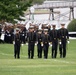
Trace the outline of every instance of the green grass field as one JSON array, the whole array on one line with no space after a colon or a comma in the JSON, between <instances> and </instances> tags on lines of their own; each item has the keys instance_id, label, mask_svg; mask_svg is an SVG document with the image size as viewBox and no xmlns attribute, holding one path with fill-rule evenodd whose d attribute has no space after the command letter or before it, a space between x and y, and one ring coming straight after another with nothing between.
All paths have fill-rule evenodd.
<instances>
[{"instance_id":1,"label":"green grass field","mask_svg":"<svg viewBox=\"0 0 76 75\"><path fill-rule=\"evenodd\" d=\"M37 57L37 50L35 46L35 58L33 59L28 59L27 52L27 47L25 44L21 49L21 58L19 59L14 59L13 54L13 49L14 49L12 44L0 44L0 75L76 75L76 40L70 40L70 44L68 45L67 56L66 58L60 58L59 56L59 52L58 50L58 54L56 59L52 59L51 56L51 48L49 48L49 53L48 57L49 55L48 59L43 59L45 58L39 59Z\"/></svg>"}]
</instances>

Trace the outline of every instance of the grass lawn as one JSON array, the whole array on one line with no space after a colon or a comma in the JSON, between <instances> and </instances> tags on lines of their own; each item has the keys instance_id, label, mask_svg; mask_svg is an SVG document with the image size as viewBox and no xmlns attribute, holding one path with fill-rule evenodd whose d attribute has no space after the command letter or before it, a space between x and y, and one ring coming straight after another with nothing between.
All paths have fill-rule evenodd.
<instances>
[{"instance_id":1,"label":"grass lawn","mask_svg":"<svg viewBox=\"0 0 76 75\"><path fill-rule=\"evenodd\" d=\"M51 56L51 46L49 49L49 53L48 57L49 55L48 59L43 59L45 58L39 59L37 57L37 50L35 46L35 58L33 59L28 59L27 52L28 47L25 45L21 48L21 58L19 59L14 59L13 52L14 52L13 49L14 49L12 44L0 44L0 75L76 75L76 40L70 40L70 44L68 46L67 53L67 57L65 58L59 58L59 52L58 50L58 54L56 59L52 59Z\"/></svg>"}]
</instances>

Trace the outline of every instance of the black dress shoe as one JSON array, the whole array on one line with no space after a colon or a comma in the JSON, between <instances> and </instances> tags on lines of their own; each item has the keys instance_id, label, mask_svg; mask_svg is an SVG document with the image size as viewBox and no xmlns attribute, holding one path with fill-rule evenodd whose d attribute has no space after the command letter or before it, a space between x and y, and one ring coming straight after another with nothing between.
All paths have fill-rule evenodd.
<instances>
[{"instance_id":1,"label":"black dress shoe","mask_svg":"<svg viewBox=\"0 0 76 75\"><path fill-rule=\"evenodd\" d=\"M30 58L33 59L33 57Z\"/></svg>"},{"instance_id":2,"label":"black dress shoe","mask_svg":"<svg viewBox=\"0 0 76 75\"><path fill-rule=\"evenodd\" d=\"M20 59L20 57L18 57L16 58Z\"/></svg>"}]
</instances>

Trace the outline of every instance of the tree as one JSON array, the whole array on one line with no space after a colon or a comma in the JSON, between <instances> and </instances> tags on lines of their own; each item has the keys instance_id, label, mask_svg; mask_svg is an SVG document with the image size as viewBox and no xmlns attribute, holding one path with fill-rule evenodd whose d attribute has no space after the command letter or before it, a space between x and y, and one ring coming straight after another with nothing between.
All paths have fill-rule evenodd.
<instances>
[{"instance_id":1,"label":"tree","mask_svg":"<svg viewBox=\"0 0 76 75\"><path fill-rule=\"evenodd\" d=\"M33 4L41 4L44 3L42 2L46 0L34 0L33 0Z\"/></svg>"},{"instance_id":2,"label":"tree","mask_svg":"<svg viewBox=\"0 0 76 75\"><path fill-rule=\"evenodd\" d=\"M21 17L19 16L24 16L24 12L22 11L26 11L29 6L30 8L32 1L33 0L0 0L0 22L9 22L14 23L15 22L14 19L23 20L19 18Z\"/></svg>"},{"instance_id":3,"label":"tree","mask_svg":"<svg viewBox=\"0 0 76 75\"><path fill-rule=\"evenodd\" d=\"M76 32L76 19L74 19L69 23L68 27L67 27L69 32Z\"/></svg>"}]
</instances>

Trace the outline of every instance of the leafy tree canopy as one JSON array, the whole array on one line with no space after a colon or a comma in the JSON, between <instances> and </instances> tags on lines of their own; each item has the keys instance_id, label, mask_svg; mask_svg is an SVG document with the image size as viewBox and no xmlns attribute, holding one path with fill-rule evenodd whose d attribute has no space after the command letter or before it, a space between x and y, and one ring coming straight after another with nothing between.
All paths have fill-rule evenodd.
<instances>
[{"instance_id":1,"label":"leafy tree canopy","mask_svg":"<svg viewBox=\"0 0 76 75\"><path fill-rule=\"evenodd\" d=\"M26 11L29 6L30 8L32 1L33 0L0 0L0 22L9 22L14 23L15 22L14 19L16 19L21 20L19 16L24 16L24 12L22 11Z\"/></svg>"},{"instance_id":2,"label":"leafy tree canopy","mask_svg":"<svg viewBox=\"0 0 76 75\"><path fill-rule=\"evenodd\" d=\"M41 4L44 3L42 2L46 0L34 0L33 0L33 4Z\"/></svg>"}]
</instances>

